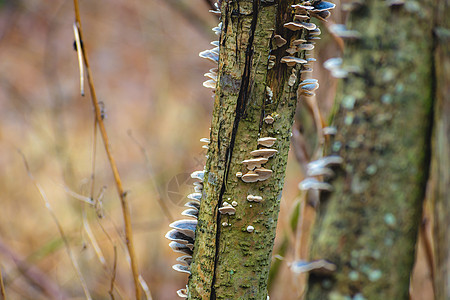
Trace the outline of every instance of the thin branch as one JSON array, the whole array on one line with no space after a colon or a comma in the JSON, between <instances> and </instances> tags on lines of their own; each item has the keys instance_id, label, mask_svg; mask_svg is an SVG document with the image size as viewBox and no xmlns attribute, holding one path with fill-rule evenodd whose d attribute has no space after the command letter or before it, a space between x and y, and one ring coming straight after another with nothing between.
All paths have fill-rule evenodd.
<instances>
[{"instance_id":1,"label":"thin branch","mask_svg":"<svg viewBox=\"0 0 450 300\"><path fill-rule=\"evenodd\" d=\"M134 282L136 300L140 300L141 296L141 292L139 280L139 271L134 247L132 229L130 211L129 207L119 174L117 166L111 152L108 138L105 126L102 117L102 113L97 98L94 86L92 73L90 67L89 62L85 48L85 43L78 51L82 51L85 67L86 65L87 76L91 97L92 103L95 109L96 120L101 134L105 149L114 177L118 193L120 198L125 228L125 240L130 258L130 261ZM78 28L80 38L82 42L84 41L79 9L78 0L74 0L74 5L76 24Z\"/></svg>"},{"instance_id":2,"label":"thin branch","mask_svg":"<svg viewBox=\"0 0 450 300\"><path fill-rule=\"evenodd\" d=\"M81 284L87 300L92 300L92 298L87 287L87 285L84 279L79 266L71 250L70 245L67 239L62 226L59 221L43 189L33 176L30 170L28 163L24 154L19 150L19 154L22 156L28 176L29 176L44 202L46 207L50 213L57 227L61 237L65 245L66 250L73 266L76 272L78 278Z\"/></svg>"}]
</instances>

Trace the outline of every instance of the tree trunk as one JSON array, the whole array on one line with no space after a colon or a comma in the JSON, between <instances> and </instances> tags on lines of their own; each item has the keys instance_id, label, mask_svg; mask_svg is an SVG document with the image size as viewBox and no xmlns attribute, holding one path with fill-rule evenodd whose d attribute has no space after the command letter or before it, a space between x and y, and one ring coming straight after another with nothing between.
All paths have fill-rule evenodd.
<instances>
[{"instance_id":1,"label":"tree trunk","mask_svg":"<svg viewBox=\"0 0 450 300\"><path fill-rule=\"evenodd\" d=\"M416 237L421 218L421 203L424 196L429 160L429 139L433 93L433 70L432 1L407 1L403 4L388 5L388 1L369 0L358 2L350 15L350 28L359 31L360 38L349 41L344 55L343 68L350 72L343 81L333 122L339 131L331 145L332 152L341 156L345 162L332 183L335 192L323 196L311 246L311 259L326 259L336 264L338 270L330 276L310 274L307 299L349 299L356 296L360 299L408 299L410 272L413 266Z\"/></svg>"},{"instance_id":2,"label":"tree trunk","mask_svg":"<svg viewBox=\"0 0 450 300\"><path fill-rule=\"evenodd\" d=\"M450 299L450 195L450 93L450 2L447 0L440 0L437 6L437 13L435 33L436 39L435 65L436 67L436 100L434 117L432 164L430 186L431 190L430 197L434 206L434 238L435 260L435 292L437 300L443 300Z\"/></svg>"},{"instance_id":3,"label":"tree trunk","mask_svg":"<svg viewBox=\"0 0 450 300\"><path fill-rule=\"evenodd\" d=\"M267 299L267 281L287 160L291 130L297 99L296 95L300 74L294 84L288 82L293 69L280 61L289 45L289 41L305 35L303 30L292 32L283 27L284 23L292 21L293 13L291 6L295 1L223 0L222 5L222 33L220 39L220 59L204 186L197 227L191 274L188 285L188 299ZM258 138L275 137L277 142L270 148L279 151L262 166L273 171L270 179L251 183L243 182L244 177L237 177L238 172L245 174L249 171L241 161L253 158L250 152L259 148L267 148L258 145ZM273 34L279 34L287 40L287 44L277 49L272 49ZM219 208L235 201L235 215L225 215L218 212ZM262 196L262 202L248 202L247 195ZM268 69L269 55L276 55L275 67ZM270 115L275 121L271 124L263 120ZM297 65L297 72L301 67Z\"/></svg>"}]
</instances>

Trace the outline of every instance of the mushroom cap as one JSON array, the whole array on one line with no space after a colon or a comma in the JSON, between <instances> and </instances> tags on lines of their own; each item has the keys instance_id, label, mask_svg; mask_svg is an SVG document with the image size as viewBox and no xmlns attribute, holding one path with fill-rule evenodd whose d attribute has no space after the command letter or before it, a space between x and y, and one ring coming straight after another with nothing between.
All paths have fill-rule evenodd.
<instances>
[{"instance_id":1,"label":"mushroom cap","mask_svg":"<svg viewBox=\"0 0 450 300\"><path fill-rule=\"evenodd\" d=\"M265 123L270 125L271 123L272 125L275 120L271 115L269 115L265 117L264 120Z\"/></svg>"},{"instance_id":2,"label":"mushroom cap","mask_svg":"<svg viewBox=\"0 0 450 300\"><path fill-rule=\"evenodd\" d=\"M201 52L199 54L200 57L208 59L216 63L218 63L219 59L219 55L216 53L215 53L208 49Z\"/></svg>"},{"instance_id":3,"label":"mushroom cap","mask_svg":"<svg viewBox=\"0 0 450 300\"><path fill-rule=\"evenodd\" d=\"M301 69L300 72L301 73L309 73L313 71L312 68L303 68L305 69Z\"/></svg>"},{"instance_id":4,"label":"mushroom cap","mask_svg":"<svg viewBox=\"0 0 450 300\"><path fill-rule=\"evenodd\" d=\"M314 6L310 6L298 4L294 4L296 5L292 5L290 6L298 11L305 10L303 11L311 10L315 8Z\"/></svg>"},{"instance_id":5,"label":"mushroom cap","mask_svg":"<svg viewBox=\"0 0 450 300\"><path fill-rule=\"evenodd\" d=\"M202 193L201 193L196 192L192 193L188 195L187 196L188 199L196 201L201 201Z\"/></svg>"},{"instance_id":6,"label":"mushroom cap","mask_svg":"<svg viewBox=\"0 0 450 300\"><path fill-rule=\"evenodd\" d=\"M200 171L194 171L191 175L190 174L191 178L195 179L199 179L199 180L203 181L205 172L206 171L202 170Z\"/></svg>"},{"instance_id":7,"label":"mushroom cap","mask_svg":"<svg viewBox=\"0 0 450 300\"><path fill-rule=\"evenodd\" d=\"M312 83L317 83L318 81L317 79L309 78L310 79L306 79L301 82L300 85L301 86Z\"/></svg>"},{"instance_id":8,"label":"mushroom cap","mask_svg":"<svg viewBox=\"0 0 450 300\"><path fill-rule=\"evenodd\" d=\"M250 233L254 231L254 227L252 225L249 225L249 227L248 225L246 229L248 233L249 231Z\"/></svg>"},{"instance_id":9,"label":"mushroom cap","mask_svg":"<svg viewBox=\"0 0 450 300\"><path fill-rule=\"evenodd\" d=\"M315 91L319 86L318 82L313 82L315 83L310 83L304 84L300 86L302 90L303 90L311 92Z\"/></svg>"},{"instance_id":10,"label":"mushroom cap","mask_svg":"<svg viewBox=\"0 0 450 300\"><path fill-rule=\"evenodd\" d=\"M317 2L314 4L314 8L310 11L313 12L318 12L333 9L337 6L333 3L325 1L319 1L321 2Z\"/></svg>"},{"instance_id":11,"label":"mushroom cap","mask_svg":"<svg viewBox=\"0 0 450 300\"><path fill-rule=\"evenodd\" d=\"M211 42L210 43L210 44L216 47L219 47L220 43L218 40L216 40Z\"/></svg>"},{"instance_id":12,"label":"mushroom cap","mask_svg":"<svg viewBox=\"0 0 450 300\"><path fill-rule=\"evenodd\" d=\"M306 42L308 41L304 39L298 39L296 40L295 40L291 43L296 46Z\"/></svg>"},{"instance_id":13,"label":"mushroom cap","mask_svg":"<svg viewBox=\"0 0 450 300\"><path fill-rule=\"evenodd\" d=\"M200 207L200 203L196 201L190 201L188 202L183 206L187 207L199 209Z\"/></svg>"},{"instance_id":14,"label":"mushroom cap","mask_svg":"<svg viewBox=\"0 0 450 300\"><path fill-rule=\"evenodd\" d=\"M303 59L291 56L283 56L281 60L282 63L286 63L289 66L295 66L297 64L305 64L308 62L304 59Z\"/></svg>"},{"instance_id":15,"label":"mushroom cap","mask_svg":"<svg viewBox=\"0 0 450 300\"><path fill-rule=\"evenodd\" d=\"M269 158L260 157L258 158L249 159L242 161L242 164L246 165L247 169L249 170L253 170L257 167L260 167L262 164L267 163L268 159Z\"/></svg>"},{"instance_id":16,"label":"mushroom cap","mask_svg":"<svg viewBox=\"0 0 450 300\"><path fill-rule=\"evenodd\" d=\"M310 30L308 31L315 30L317 27L317 25L313 23L301 22L298 23L301 24L305 29Z\"/></svg>"},{"instance_id":17,"label":"mushroom cap","mask_svg":"<svg viewBox=\"0 0 450 300\"><path fill-rule=\"evenodd\" d=\"M288 29L293 31L297 31L302 29L305 28L301 23L302 22L287 22L289 23L285 23L283 26Z\"/></svg>"},{"instance_id":18,"label":"mushroom cap","mask_svg":"<svg viewBox=\"0 0 450 300\"><path fill-rule=\"evenodd\" d=\"M177 295L181 298L187 298L187 290L185 289L180 289L178 290L177 291ZM211 11L210 9L210 12L214 12L216 11ZM219 14L220 16L220 11Z\"/></svg>"},{"instance_id":19,"label":"mushroom cap","mask_svg":"<svg viewBox=\"0 0 450 300\"><path fill-rule=\"evenodd\" d=\"M256 141L258 141L258 145L262 145L266 147L270 147L273 146L277 139L278 138L270 137L262 137L264 138L260 138Z\"/></svg>"},{"instance_id":20,"label":"mushroom cap","mask_svg":"<svg viewBox=\"0 0 450 300\"><path fill-rule=\"evenodd\" d=\"M334 172L329 168L326 167L322 168L318 168L308 169L307 172L307 176L323 176L330 177L334 176Z\"/></svg>"},{"instance_id":21,"label":"mushroom cap","mask_svg":"<svg viewBox=\"0 0 450 300\"><path fill-rule=\"evenodd\" d=\"M178 220L169 224L169 227L175 229L188 236L192 238L195 238L195 232L197 224L197 220L183 219L182 220Z\"/></svg>"},{"instance_id":22,"label":"mushroom cap","mask_svg":"<svg viewBox=\"0 0 450 300\"><path fill-rule=\"evenodd\" d=\"M192 256L190 255L183 255L185 256L181 256L176 259L176 261L183 263L187 265L190 265L192 262Z\"/></svg>"},{"instance_id":23,"label":"mushroom cap","mask_svg":"<svg viewBox=\"0 0 450 300\"><path fill-rule=\"evenodd\" d=\"M188 255L192 255L193 253L192 249L190 249L187 245L183 244L173 241L169 243L169 245L172 249L174 252L187 254Z\"/></svg>"},{"instance_id":24,"label":"mushroom cap","mask_svg":"<svg viewBox=\"0 0 450 300\"><path fill-rule=\"evenodd\" d=\"M207 73L205 73L204 76L209 78L215 81L216 83L218 75L217 73L209 72Z\"/></svg>"},{"instance_id":25,"label":"mushroom cap","mask_svg":"<svg viewBox=\"0 0 450 300\"><path fill-rule=\"evenodd\" d=\"M314 45L309 43L310 44L301 44L296 47L300 50L312 50L314 49Z\"/></svg>"},{"instance_id":26,"label":"mushroom cap","mask_svg":"<svg viewBox=\"0 0 450 300\"><path fill-rule=\"evenodd\" d=\"M316 36L321 34L321 30L319 28L315 28L315 29L309 31L309 35L314 35Z\"/></svg>"},{"instance_id":27,"label":"mushroom cap","mask_svg":"<svg viewBox=\"0 0 450 300\"><path fill-rule=\"evenodd\" d=\"M286 39L285 39L280 35L277 34L276 36L275 34L273 40L276 46L279 47L280 47L286 44L287 43Z\"/></svg>"},{"instance_id":28,"label":"mushroom cap","mask_svg":"<svg viewBox=\"0 0 450 300\"><path fill-rule=\"evenodd\" d=\"M236 211L236 209L234 207L230 206L224 206L219 208L219 212L222 214L234 215Z\"/></svg>"},{"instance_id":29,"label":"mushroom cap","mask_svg":"<svg viewBox=\"0 0 450 300\"><path fill-rule=\"evenodd\" d=\"M206 138L202 138L201 137L200 142L206 143L210 143L210 139Z\"/></svg>"},{"instance_id":30,"label":"mushroom cap","mask_svg":"<svg viewBox=\"0 0 450 300\"><path fill-rule=\"evenodd\" d=\"M204 80L203 85L204 87L209 88L215 89L216 87L216 81L212 79L209 80L205 81Z\"/></svg>"},{"instance_id":31,"label":"mushroom cap","mask_svg":"<svg viewBox=\"0 0 450 300\"><path fill-rule=\"evenodd\" d=\"M181 244L192 244L194 243L194 239L191 237L181 232L176 229L171 229L173 230L168 231L165 236L168 240L177 242Z\"/></svg>"},{"instance_id":32,"label":"mushroom cap","mask_svg":"<svg viewBox=\"0 0 450 300\"><path fill-rule=\"evenodd\" d=\"M278 153L278 151L274 149L259 149L257 150L251 151L250 154L255 157L262 157L269 158Z\"/></svg>"},{"instance_id":33,"label":"mushroom cap","mask_svg":"<svg viewBox=\"0 0 450 300\"><path fill-rule=\"evenodd\" d=\"M304 14L296 14L294 17L294 21L301 21L306 20L310 18L308 15Z\"/></svg>"},{"instance_id":34,"label":"mushroom cap","mask_svg":"<svg viewBox=\"0 0 450 300\"><path fill-rule=\"evenodd\" d=\"M289 78L288 83L288 85L292 87L295 83L297 79L297 77L295 73L292 73Z\"/></svg>"},{"instance_id":35,"label":"mushroom cap","mask_svg":"<svg viewBox=\"0 0 450 300\"><path fill-rule=\"evenodd\" d=\"M257 174L253 171L249 171L248 173L244 174L241 178L243 182L249 183L258 181L259 175Z\"/></svg>"},{"instance_id":36,"label":"mushroom cap","mask_svg":"<svg viewBox=\"0 0 450 300\"><path fill-rule=\"evenodd\" d=\"M307 168L311 169L314 168L320 168L327 167L330 165L339 165L343 163L343 158L337 155L330 155L311 162L307 164Z\"/></svg>"},{"instance_id":37,"label":"mushroom cap","mask_svg":"<svg viewBox=\"0 0 450 300\"><path fill-rule=\"evenodd\" d=\"M258 180L261 181L268 180L266 179L270 178L273 172L272 170L263 168L259 168L255 169L255 171L259 176Z\"/></svg>"},{"instance_id":38,"label":"mushroom cap","mask_svg":"<svg viewBox=\"0 0 450 300\"><path fill-rule=\"evenodd\" d=\"M310 11L310 15L317 18L318 19L327 22L327 18L329 18L331 14L328 10L318 12Z\"/></svg>"},{"instance_id":39,"label":"mushroom cap","mask_svg":"<svg viewBox=\"0 0 450 300\"><path fill-rule=\"evenodd\" d=\"M299 183L299 189L304 191L312 189L313 190L320 190L331 191L334 189L333 188L329 183L323 182L320 181L314 178L307 178L305 179Z\"/></svg>"},{"instance_id":40,"label":"mushroom cap","mask_svg":"<svg viewBox=\"0 0 450 300\"><path fill-rule=\"evenodd\" d=\"M286 48L286 52L290 54L291 55L292 55L298 51L297 47L291 47L287 49Z\"/></svg>"},{"instance_id":41,"label":"mushroom cap","mask_svg":"<svg viewBox=\"0 0 450 300\"><path fill-rule=\"evenodd\" d=\"M176 264L171 267L176 271L185 273L190 274L191 274L190 269L190 267L188 266L183 265L179 264Z\"/></svg>"},{"instance_id":42,"label":"mushroom cap","mask_svg":"<svg viewBox=\"0 0 450 300\"><path fill-rule=\"evenodd\" d=\"M237 172L236 175L236 177L240 178L240 176L241 178L243 174L242 173L242 172Z\"/></svg>"},{"instance_id":43,"label":"mushroom cap","mask_svg":"<svg viewBox=\"0 0 450 300\"><path fill-rule=\"evenodd\" d=\"M195 218L197 219L198 217L198 213L199 213L198 209L194 208L190 208L185 210L181 213L181 215Z\"/></svg>"},{"instance_id":44,"label":"mushroom cap","mask_svg":"<svg viewBox=\"0 0 450 300\"><path fill-rule=\"evenodd\" d=\"M264 199L261 196L249 195L248 194L247 199L250 202L260 202Z\"/></svg>"}]
</instances>

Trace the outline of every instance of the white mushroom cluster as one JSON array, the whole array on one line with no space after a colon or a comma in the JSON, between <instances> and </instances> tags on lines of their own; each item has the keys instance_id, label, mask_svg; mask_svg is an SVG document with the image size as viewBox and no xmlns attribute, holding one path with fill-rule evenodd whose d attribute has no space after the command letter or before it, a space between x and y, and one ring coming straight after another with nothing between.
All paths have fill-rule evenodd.
<instances>
[{"instance_id":1,"label":"white mushroom cluster","mask_svg":"<svg viewBox=\"0 0 450 300\"><path fill-rule=\"evenodd\" d=\"M311 17L314 17L324 21L331 15L330 10L335 8L335 4L325 1L310 1L308 0L291 6L295 12L293 20L284 24L284 28L293 31L306 30L306 39L296 39L289 42L279 34L274 34L273 41L274 48L283 47L286 43L288 45L286 52L289 54L281 58L280 63L286 63L288 67L293 67L298 64L301 65L300 73L305 73L312 72L312 68L307 64L314 60L303 59L295 56L296 54L302 51L310 51L314 49L315 40L318 40L321 32L317 25L311 22ZM297 79L296 69L294 68L288 82L289 86L294 86ZM269 58L269 69L273 67L274 64L274 60Z\"/></svg>"},{"instance_id":2,"label":"white mushroom cluster","mask_svg":"<svg viewBox=\"0 0 450 300\"><path fill-rule=\"evenodd\" d=\"M187 198L190 200L184 205L188 208L182 212L182 215L193 218L194 219L184 219L173 222L168 226L173 229L168 232L165 237L170 240L169 246L176 252L186 254L178 258L177 261L183 263L174 265L173 269L180 272L190 273L189 267L192 260L193 249L195 240L195 230L196 230L198 214L200 206L200 202L202 197L203 183L205 170L202 171L196 171L191 174L191 178L198 180L194 184L194 188L195 192L188 195Z\"/></svg>"},{"instance_id":3,"label":"white mushroom cluster","mask_svg":"<svg viewBox=\"0 0 450 300\"><path fill-rule=\"evenodd\" d=\"M269 161L267 160L279 152L275 149L267 148L262 148L250 152L250 155L254 158L247 159L241 162L247 168L248 172L244 174L240 177L244 182L248 183L266 180L270 178L273 172L269 169L264 168L263 165ZM275 143L277 139L273 137L264 137L258 139L258 145L265 147L272 147Z\"/></svg>"}]
</instances>

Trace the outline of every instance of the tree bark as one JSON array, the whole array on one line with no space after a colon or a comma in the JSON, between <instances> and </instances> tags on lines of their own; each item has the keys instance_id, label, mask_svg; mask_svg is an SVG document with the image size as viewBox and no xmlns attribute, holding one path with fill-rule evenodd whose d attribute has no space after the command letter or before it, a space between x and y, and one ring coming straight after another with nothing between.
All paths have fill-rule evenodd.
<instances>
[{"instance_id":1,"label":"tree bark","mask_svg":"<svg viewBox=\"0 0 450 300\"><path fill-rule=\"evenodd\" d=\"M447 0L442 0L438 2L436 13L436 27L434 31L436 39L435 64L436 76L436 100L434 112L432 163L430 186L430 197L434 207L434 226L435 272L434 276L435 280L435 292L437 300L443 300L450 299L450 195L450 93L450 2Z\"/></svg>"},{"instance_id":2,"label":"tree bark","mask_svg":"<svg viewBox=\"0 0 450 300\"><path fill-rule=\"evenodd\" d=\"M223 0L221 9L223 26L220 41L220 60L204 185L197 228L191 273L188 285L188 299L267 299L267 281L287 160L291 130L297 99L296 95L300 74L292 87L287 83L294 67L288 67L280 61L289 45L290 39L297 39L306 33L302 31L293 32L284 28L283 24L292 20L293 14L291 6L295 1ZM257 140L263 137L273 137L277 139L272 148L278 151L263 167L273 171L271 177L264 181L247 183L235 175L239 172L248 173L241 161L252 158L250 152L259 148ZM222 215L217 211L226 202L230 203L237 202L235 215ZM281 35L289 42L281 48L272 49L273 33ZM264 197L260 203L246 201L249 194ZM276 63L272 69L267 68L269 55L276 55ZM274 124L267 124L263 119L270 115L275 119ZM248 226L253 226L254 231L248 230Z\"/></svg>"},{"instance_id":3,"label":"tree bark","mask_svg":"<svg viewBox=\"0 0 450 300\"><path fill-rule=\"evenodd\" d=\"M407 1L402 5L388 5L388 1L368 0L360 2L350 14L349 28L360 31L360 38L352 40L347 44L342 68L350 72L340 88L334 120L338 132L330 146L332 153L340 155L345 162L332 183L335 192L322 196L319 215L313 235L311 250L311 259L326 259L336 264L338 270L330 276L311 274L309 279L307 299L374 299L408 299L410 272L413 266L416 237L421 218L421 203L424 196L429 160L429 139L432 116L431 111L433 96L433 72L432 1Z\"/></svg>"}]
</instances>

